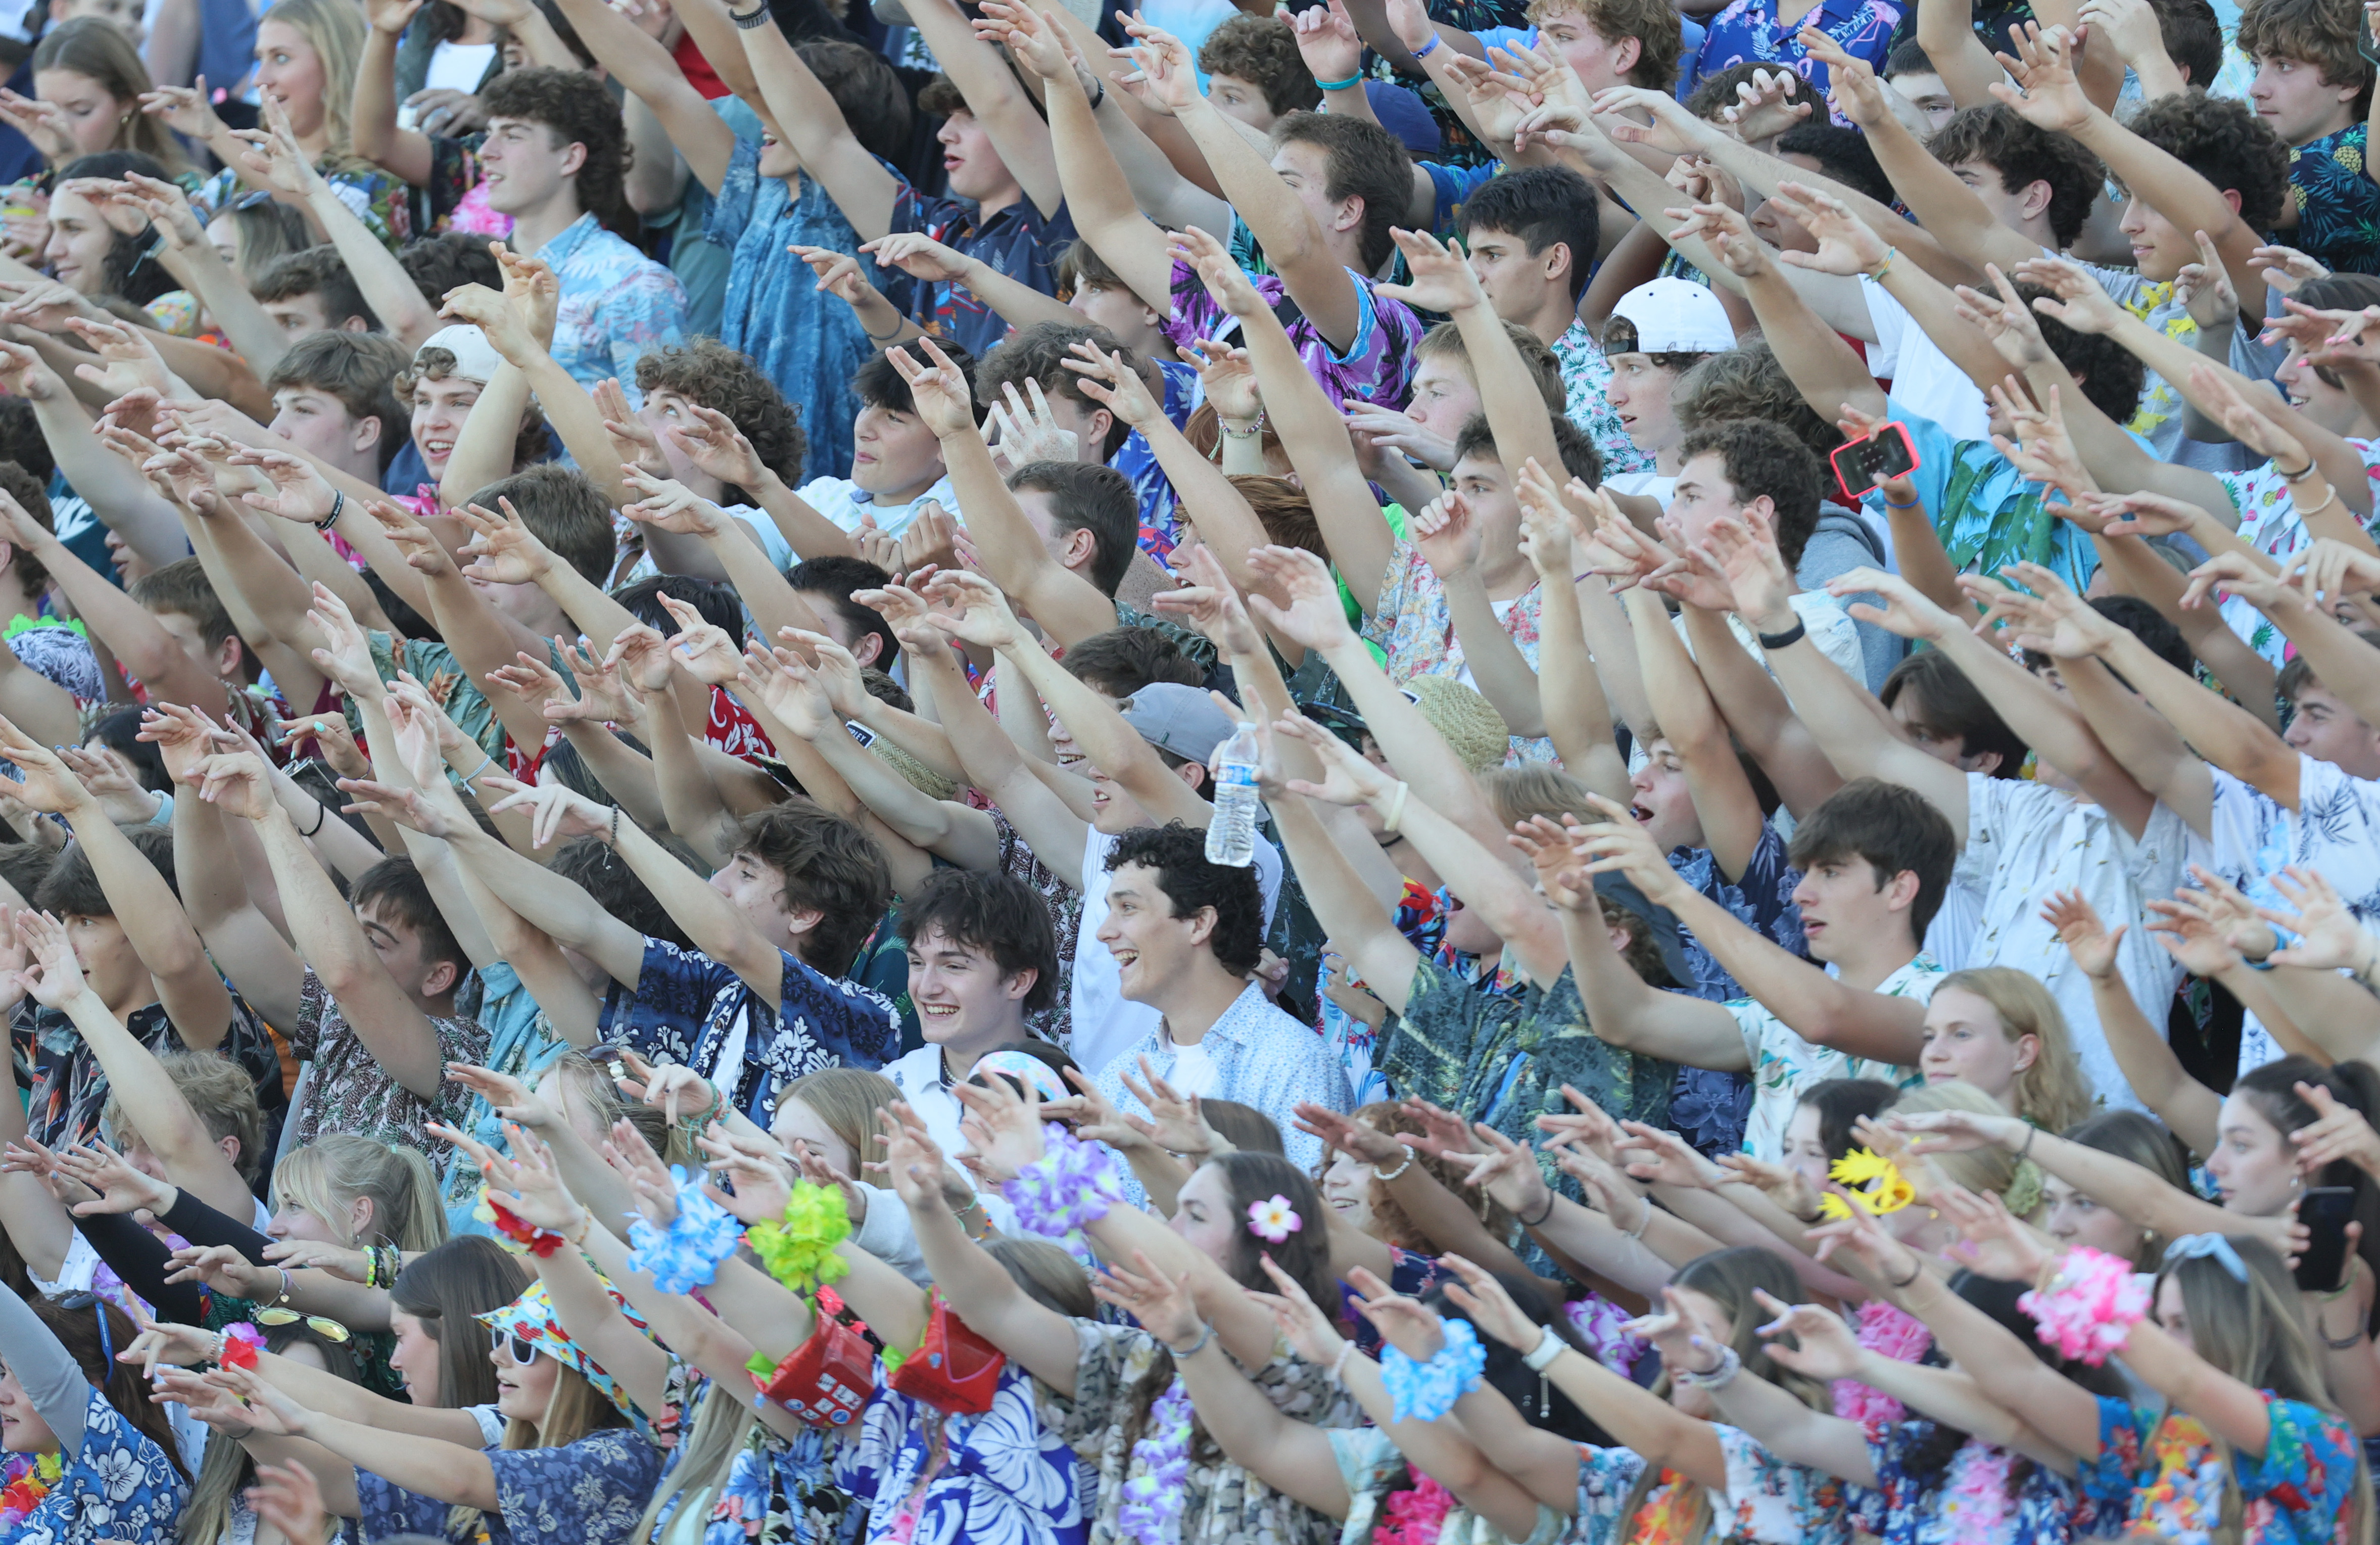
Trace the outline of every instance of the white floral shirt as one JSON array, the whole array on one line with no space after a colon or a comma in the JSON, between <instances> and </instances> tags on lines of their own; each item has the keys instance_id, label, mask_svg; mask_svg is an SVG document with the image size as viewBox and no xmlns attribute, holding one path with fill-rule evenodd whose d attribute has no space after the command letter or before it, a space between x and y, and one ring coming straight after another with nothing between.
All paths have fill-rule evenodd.
<instances>
[{"instance_id":1,"label":"white floral shirt","mask_svg":"<svg viewBox=\"0 0 2380 1545\"><path fill-rule=\"evenodd\" d=\"M1565 397L1565 416L1589 435L1602 457L1605 476L1648 471L1655 468L1655 457L1634 446L1607 395L1613 373L1598 343L1583 322L1575 321L1552 345Z\"/></svg>"},{"instance_id":2,"label":"white floral shirt","mask_svg":"<svg viewBox=\"0 0 2380 1545\"><path fill-rule=\"evenodd\" d=\"M2310 544L2310 533L2272 462L2268 460L2245 471L2217 474L2240 515L2236 535L2255 551L2277 561L2285 561ZM2218 603L2224 620L2264 658L2277 666L2287 659L2289 645L2286 636L2251 602L2236 595L2228 595ZM2380 495L2380 441L2349 439L2366 465L2367 480Z\"/></svg>"},{"instance_id":3,"label":"white floral shirt","mask_svg":"<svg viewBox=\"0 0 2380 1545\"><path fill-rule=\"evenodd\" d=\"M1752 1070L1754 1099L1742 1150L1767 1162L1780 1162L1785 1131L1802 1090L1816 1081L1840 1077L1869 1077L1909 1089L1923 1081L1917 1069L1861 1057L1807 1041L1758 1001L1746 998L1724 1005L1737 1021ZM1922 952L1881 981L1874 991L1881 996L1927 1000L1946 972Z\"/></svg>"},{"instance_id":4,"label":"white floral shirt","mask_svg":"<svg viewBox=\"0 0 2380 1545\"><path fill-rule=\"evenodd\" d=\"M1726 1463L1726 1490L1697 1489L1684 1478L1666 1473L1637 1497L1636 1485L1646 1461L1633 1450L1580 1444L1581 1468L1575 1533L1576 1545L1682 1545L1688 1539L1704 1539L1710 1545L1848 1545L1852 1529L1842 1481L1810 1467L1780 1460L1747 1434L1723 1424L1712 1424ZM1709 1526L1706 1533L1694 1527L1706 1508Z\"/></svg>"}]
</instances>

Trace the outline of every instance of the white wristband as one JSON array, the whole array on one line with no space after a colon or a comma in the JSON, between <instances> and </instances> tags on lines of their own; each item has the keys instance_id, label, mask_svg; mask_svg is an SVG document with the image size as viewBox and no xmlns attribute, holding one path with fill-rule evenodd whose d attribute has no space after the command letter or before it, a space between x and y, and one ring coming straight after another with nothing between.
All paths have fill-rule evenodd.
<instances>
[{"instance_id":1,"label":"white wristband","mask_svg":"<svg viewBox=\"0 0 2380 1545\"><path fill-rule=\"evenodd\" d=\"M1537 1346L1524 1356L1524 1364L1530 1370L1542 1372L1564 1351L1569 1349L1568 1344L1549 1325L1544 1328Z\"/></svg>"}]
</instances>

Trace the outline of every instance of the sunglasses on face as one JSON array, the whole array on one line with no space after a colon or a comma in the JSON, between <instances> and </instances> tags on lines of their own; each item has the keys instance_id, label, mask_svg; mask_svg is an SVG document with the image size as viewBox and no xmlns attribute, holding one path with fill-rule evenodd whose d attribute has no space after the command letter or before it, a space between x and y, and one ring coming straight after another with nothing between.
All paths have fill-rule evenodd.
<instances>
[{"instance_id":1,"label":"sunglasses on face","mask_svg":"<svg viewBox=\"0 0 2380 1545\"><path fill-rule=\"evenodd\" d=\"M492 1354L510 1360L516 1366L527 1366L534 1362L541 1350L533 1343L516 1332L508 1332L500 1328L491 1327Z\"/></svg>"}]
</instances>

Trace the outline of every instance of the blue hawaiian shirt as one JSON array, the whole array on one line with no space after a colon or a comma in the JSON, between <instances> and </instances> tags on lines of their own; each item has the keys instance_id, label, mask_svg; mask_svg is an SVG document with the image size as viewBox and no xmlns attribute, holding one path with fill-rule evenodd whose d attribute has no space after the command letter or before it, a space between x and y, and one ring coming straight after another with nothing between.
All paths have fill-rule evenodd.
<instances>
[{"instance_id":1,"label":"blue hawaiian shirt","mask_svg":"<svg viewBox=\"0 0 2380 1545\"><path fill-rule=\"evenodd\" d=\"M2289 164L2289 196L2298 214L2295 230L2277 233L2275 237L2304 251L2337 274L2380 274L2380 182L2374 182L2366 164L2368 125L2359 121L2345 129L2290 149Z\"/></svg>"},{"instance_id":2,"label":"blue hawaiian shirt","mask_svg":"<svg viewBox=\"0 0 2380 1545\"><path fill-rule=\"evenodd\" d=\"M2106 1505L2105 1533L2148 1534L2180 1541L2210 1540L2222 1529L2235 1486L2240 1545L2327 1545L2348 1537L2345 1523L2356 1478L2358 1449L2353 1429L2343 1418L2304 1403L2284 1399L2265 1391L2270 1431L2265 1453L2259 1459L2217 1443L2197 1418L2180 1413L2133 1407L2121 1399L2099 1395L2100 1453L2083 1458L2079 1478L2084 1494Z\"/></svg>"},{"instance_id":3,"label":"blue hawaiian shirt","mask_svg":"<svg viewBox=\"0 0 2380 1545\"><path fill-rule=\"evenodd\" d=\"M512 966L500 960L479 969L480 998L472 1016L489 1037L484 1066L516 1077L531 1087L571 1048L552 1034L551 1025ZM453 1150L443 1187L450 1234L493 1234L491 1226L475 1216L481 1176L475 1162L459 1149ZM473 1091L463 1129L501 1152L509 1152L505 1125L484 1096Z\"/></svg>"},{"instance_id":4,"label":"blue hawaiian shirt","mask_svg":"<svg viewBox=\"0 0 2380 1545\"><path fill-rule=\"evenodd\" d=\"M1806 947L1791 896L1801 876L1791 865L1785 842L1773 824L1764 824L1762 836L1739 884L1729 884L1707 848L1679 848L1668 855L1672 868L1689 883L1763 937L1806 959ZM1672 1095L1670 1123L1699 1151L1712 1156L1740 1150L1753 1094L1749 1075L1681 1065ZM1694 980L1682 984L1691 996L1724 1004L1746 996L1741 986L1682 921L1678 928L1680 942Z\"/></svg>"},{"instance_id":5,"label":"blue hawaiian shirt","mask_svg":"<svg viewBox=\"0 0 2380 1545\"><path fill-rule=\"evenodd\" d=\"M1179 539L1173 490L1143 433L1135 428L1109 463L1127 477L1133 486L1139 511L1138 544L1160 564L1165 564ZM1157 361L1165 386L1160 410L1177 429L1183 428L1203 396L1197 371L1192 366L1173 361Z\"/></svg>"},{"instance_id":6,"label":"blue hawaiian shirt","mask_svg":"<svg viewBox=\"0 0 2380 1545\"><path fill-rule=\"evenodd\" d=\"M485 1450L494 1472L500 1508L480 1516L488 1545L639 1545L634 1534L662 1468L663 1452L631 1428L602 1429L562 1448ZM362 1466L355 1467L362 1539L379 1539L398 1534L417 1534L468 1545L479 1536L449 1533L449 1502L403 1489Z\"/></svg>"},{"instance_id":7,"label":"blue hawaiian shirt","mask_svg":"<svg viewBox=\"0 0 2380 1545\"><path fill-rule=\"evenodd\" d=\"M1937 1424L1921 1418L1892 1422L1873 1419L1865 1424L1867 1443L1879 1485L1876 1489L1850 1486L1848 1502L1860 1531L1876 1536L1884 1545L2064 1545L2078 1536L2094 1534L2095 1505L2082 1500L2076 1481L2018 1454L1969 1438L1938 1470L1913 1471L1909 1461L1933 1442Z\"/></svg>"},{"instance_id":8,"label":"blue hawaiian shirt","mask_svg":"<svg viewBox=\"0 0 2380 1545\"><path fill-rule=\"evenodd\" d=\"M1062 204L1054 216L1044 218L1029 197L1023 197L987 219L979 219L974 201L924 194L906 185L898 193L888 228L892 233L917 231L1045 294L1057 294L1057 262L1077 236L1071 214ZM907 313L936 338L954 339L979 359L1006 336L1010 323L961 285L941 282L915 284Z\"/></svg>"},{"instance_id":9,"label":"blue hawaiian shirt","mask_svg":"<svg viewBox=\"0 0 2380 1545\"><path fill-rule=\"evenodd\" d=\"M800 414L808 447L803 477L786 479L795 487L813 479L848 477L853 455L852 427L860 407L849 385L852 375L876 353L851 306L818 289L812 269L788 249L798 244L856 254L862 278L901 307L907 300L907 276L880 269L868 255L856 250L861 239L820 182L802 175L790 180L759 175L759 139L740 136L702 233L711 242L733 249L719 332L723 343L748 355Z\"/></svg>"},{"instance_id":10,"label":"blue hawaiian shirt","mask_svg":"<svg viewBox=\"0 0 2380 1545\"><path fill-rule=\"evenodd\" d=\"M89 1393L81 1446L64 1465L63 1473L41 1502L8 1536L11 1545L92 1545L99 1540L120 1540L131 1545L175 1545L188 1487L164 1449L136 1429L95 1386Z\"/></svg>"},{"instance_id":11,"label":"blue hawaiian shirt","mask_svg":"<svg viewBox=\"0 0 2380 1545\"><path fill-rule=\"evenodd\" d=\"M533 254L553 270L559 286L559 307L552 355L573 379L590 388L608 377L616 377L633 402L638 398L634 378L637 360L649 350L681 342L688 301L675 275L617 235L603 228L591 213L583 215Z\"/></svg>"},{"instance_id":12,"label":"blue hawaiian shirt","mask_svg":"<svg viewBox=\"0 0 2380 1545\"><path fill-rule=\"evenodd\" d=\"M1792 23L1780 22L1775 0L1735 0L1709 21L1694 67L1697 79L1748 62L1787 66L1804 77L1823 101L1828 89L1828 67L1807 56L1799 40L1800 31L1813 27L1827 33L1851 56L1865 61L1881 75L1904 8L1889 0L1824 0L1815 11ZM1852 127L1837 115L1838 125Z\"/></svg>"},{"instance_id":13,"label":"blue hawaiian shirt","mask_svg":"<svg viewBox=\"0 0 2380 1545\"><path fill-rule=\"evenodd\" d=\"M641 971L633 993L615 987L603 1007L603 1028L650 1059L687 1065L727 1091L735 1108L767 1128L785 1085L808 1074L841 1064L875 1070L900 1053L900 1028L893 1006L877 992L840 978L830 978L781 949L783 973L780 1009L774 1012L730 967L700 953L648 936Z\"/></svg>"},{"instance_id":14,"label":"blue hawaiian shirt","mask_svg":"<svg viewBox=\"0 0 2380 1545\"><path fill-rule=\"evenodd\" d=\"M868 1509L867 1545L933 1545L964 1540L975 1545L1087 1545L1089 1534L1088 1502L1095 1496L1096 1478L1055 1427L1043 1424L1039 1407L1049 1393L1013 1360L1000 1372L990 1410L982 1414L947 1414L886 1385L880 1365L878 1392L863 1416L857 1435L839 1447L835 1466L836 1481Z\"/></svg>"}]
</instances>

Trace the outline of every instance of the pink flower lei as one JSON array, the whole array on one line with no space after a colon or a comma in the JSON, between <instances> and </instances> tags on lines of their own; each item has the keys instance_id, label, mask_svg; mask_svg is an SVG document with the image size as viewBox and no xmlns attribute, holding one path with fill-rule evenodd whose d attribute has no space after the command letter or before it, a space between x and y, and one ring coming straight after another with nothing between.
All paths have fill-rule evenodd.
<instances>
[{"instance_id":1,"label":"pink flower lei","mask_svg":"<svg viewBox=\"0 0 2380 1545\"><path fill-rule=\"evenodd\" d=\"M2129 1263L2110 1254L2079 1246L2066 1252L2048 1285L2020 1296L2017 1307L2036 1320L2038 1340L2067 1356L2097 1367L2126 1344L2131 1327L2147 1316L2151 1294Z\"/></svg>"},{"instance_id":2,"label":"pink flower lei","mask_svg":"<svg viewBox=\"0 0 2380 1545\"><path fill-rule=\"evenodd\" d=\"M1932 1344L1931 1334L1923 1322L1882 1300L1871 1299L1858 1308L1857 1341L1861 1346L1899 1362L1914 1363L1923 1357ZM1831 1388L1835 1414L1853 1421L1894 1423L1907 1415L1900 1402L1856 1380L1835 1380Z\"/></svg>"},{"instance_id":3,"label":"pink flower lei","mask_svg":"<svg viewBox=\"0 0 2380 1545\"><path fill-rule=\"evenodd\" d=\"M1457 1504L1454 1495L1427 1476L1414 1472L1415 1485L1410 1489L1390 1493L1386 1499L1381 1520L1372 1531L1372 1545L1437 1545L1445 1522Z\"/></svg>"}]
</instances>

